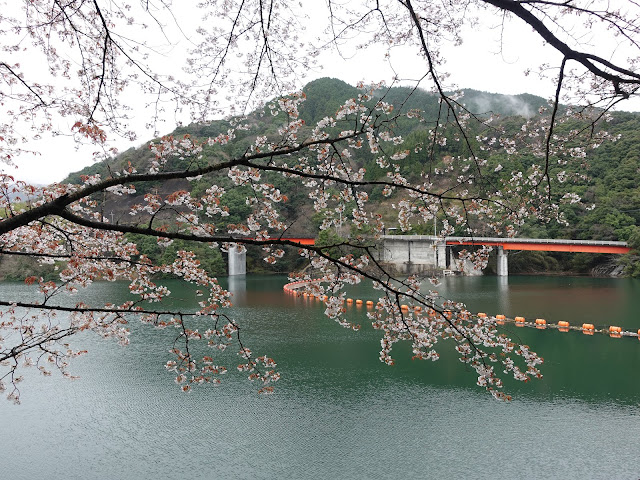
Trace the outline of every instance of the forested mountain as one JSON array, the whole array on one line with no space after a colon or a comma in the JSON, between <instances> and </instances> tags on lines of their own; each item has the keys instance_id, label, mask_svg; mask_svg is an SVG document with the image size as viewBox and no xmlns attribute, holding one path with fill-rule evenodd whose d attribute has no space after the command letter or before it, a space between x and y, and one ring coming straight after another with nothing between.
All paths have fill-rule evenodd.
<instances>
[{"instance_id":1,"label":"forested mountain","mask_svg":"<svg viewBox=\"0 0 640 480\"><path fill-rule=\"evenodd\" d=\"M561 166L550 165L550 174L566 176L565 191L576 193L584 202L562 208L570 224L540 223L534 217L518 232L521 237L626 240L640 243L640 191L640 113L614 112L605 127L608 132L620 138L614 142L605 142L598 148L587 151L585 160L573 161ZM433 146L435 154L427 156L421 150L429 135L429 122L435 122L441 109L436 96L427 92L400 87L381 90L385 101L404 111L420 109L425 120L424 124L399 121L397 127L411 153L400 162L401 173L410 179L418 179L423 172L446 168L447 159L465 156L476 145L474 137L484 135L483 127L471 125L467 142L455 141ZM536 119L547 106L546 99L526 94L514 96L468 90L456 101L479 116L498 115L496 122L507 131L521 128L526 119ZM324 117L332 116L343 102L358 95L359 90L339 80L324 78L309 83L303 90L306 98L300 109L300 115L307 125L313 125ZM586 273L600 264L612 261L605 256L573 254L567 255L534 252L511 255L510 271L567 271ZM205 150L201 160L176 159L167 168L185 168L185 162L207 163L212 155L242 155L254 141L257 135L274 135L282 119L272 116L266 110L250 114L246 120L247 128L221 151ZM288 235L315 237L319 234L319 216L315 216L307 198L300 194L283 203L281 213L290 226ZM68 177L64 182L79 183L82 175L100 174L104 176L130 165L143 172L153 154L146 145L136 149L130 149L107 162L92 165ZM229 207L231 215L226 220L231 224L239 223L250 211L246 203L246 188L229 188L221 200ZM214 137L227 131L232 125L232 119L181 127L171 134L177 136L190 135L197 138ZM150 192L166 195L178 189L204 190L210 186L205 178L196 182L176 181L163 184L146 184L137 190L139 194ZM531 156L491 154L487 161L497 172L502 169L506 172L512 167L526 168ZM104 198L100 199L104 215L119 221L126 221L125 207L121 199ZM353 161L366 169L366 179L377 180L382 172L366 149L361 149ZM380 212L387 212L381 187L373 187L369 197ZM208 254L211 271L223 269L223 263L219 255ZM249 264L249 269L260 270L268 268L256 256ZM414 233L431 233L434 226L414 225ZM295 181L274 175L270 180L275 186ZM153 255L162 255L158 247L147 242L146 249ZM389 212L383 215L388 226L394 226L393 215ZM230 182L222 177L222 186L231 187ZM280 268L292 267L286 261ZM573 125L560 128L577 128Z\"/></svg>"}]
</instances>

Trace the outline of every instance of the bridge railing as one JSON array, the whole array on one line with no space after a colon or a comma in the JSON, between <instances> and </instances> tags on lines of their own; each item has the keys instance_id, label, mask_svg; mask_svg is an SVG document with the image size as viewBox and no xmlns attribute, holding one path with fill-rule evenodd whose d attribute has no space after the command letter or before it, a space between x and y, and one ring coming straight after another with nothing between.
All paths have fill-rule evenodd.
<instances>
[{"instance_id":1,"label":"bridge railing","mask_svg":"<svg viewBox=\"0 0 640 480\"><path fill-rule=\"evenodd\" d=\"M507 243L523 243L546 244L586 245L595 246L611 246L626 247L628 246L627 242L619 241L589 240L554 239L513 238L495 237L445 237L443 241L450 242L467 242L471 241L476 242L493 242L502 244Z\"/></svg>"}]
</instances>

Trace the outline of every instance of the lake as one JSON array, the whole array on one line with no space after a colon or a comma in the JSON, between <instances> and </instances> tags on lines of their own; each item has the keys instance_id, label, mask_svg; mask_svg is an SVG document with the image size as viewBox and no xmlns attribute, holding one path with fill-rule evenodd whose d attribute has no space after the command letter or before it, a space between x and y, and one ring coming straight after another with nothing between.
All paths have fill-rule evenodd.
<instances>
[{"instance_id":1,"label":"lake","mask_svg":"<svg viewBox=\"0 0 640 480\"><path fill-rule=\"evenodd\" d=\"M231 282L235 307L228 313L243 326L245 339L253 352L273 356L283 377L272 396L257 395L257 387L231 371L220 387L202 386L184 395L164 367L174 332L131 323L131 344L125 348L88 334L82 339L90 354L73 361L70 372L82 377L74 381L31 374L23 384L21 406L0 400L0 478L15 479L251 479L284 478L306 479L515 478L636 478L640 477L640 383L635 369L640 367L640 340L506 326L510 334L544 356L543 379L526 383L507 382L513 402L498 402L475 384L476 375L447 352L452 346L441 344L442 359L435 363L414 361L407 346L395 350L396 366L390 367L378 362L379 333L370 328L363 309L350 308L351 316L364 326L361 332L348 331L324 317L322 303L282 293L286 278L253 276ZM557 277L449 277L438 289L442 294L467 303L470 311L568 321L572 324L618 325L634 331L640 328L640 282L634 280ZM113 300L127 294L126 283L93 285L88 293L97 301ZM1 298L28 298L29 292L23 284L5 283L0 285ZM353 298L375 299L374 291L363 284L348 291ZM182 285L169 281L171 289L180 297ZM227 363L231 368L240 362L231 354Z\"/></svg>"}]
</instances>

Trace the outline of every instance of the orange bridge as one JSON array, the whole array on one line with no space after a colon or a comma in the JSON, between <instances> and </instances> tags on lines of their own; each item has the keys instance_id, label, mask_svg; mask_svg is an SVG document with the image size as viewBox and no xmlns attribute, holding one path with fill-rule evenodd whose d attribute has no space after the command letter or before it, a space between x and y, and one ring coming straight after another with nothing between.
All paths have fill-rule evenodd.
<instances>
[{"instance_id":1,"label":"orange bridge","mask_svg":"<svg viewBox=\"0 0 640 480\"><path fill-rule=\"evenodd\" d=\"M461 245L496 246L505 250L553 251L560 252L606 253L613 254L625 254L629 252L630 248L626 242L612 241L576 240L554 239L503 238L480 237L476 238L468 237L445 237L446 245L450 246Z\"/></svg>"},{"instance_id":2,"label":"orange bridge","mask_svg":"<svg viewBox=\"0 0 640 480\"><path fill-rule=\"evenodd\" d=\"M507 254L508 250L523 250L620 254L628 253L630 249L626 242L586 240L546 239L512 238L482 237L443 237L427 235L383 235L380 240L377 256L379 261L395 265L403 273L417 273L434 269L448 271L454 263L452 249L457 246L485 246L496 247L497 253L497 273L501 276L508 276Z\"/></svg>"},{"instance_id":3,"label":"orange bridge","mask_svg":"<svg viewBox=\"0 0 640 480\"><path fill-rule=\"evenodd\" d=\"M492 246L497 247L497 276L508 276L508 259L506 251L513 250L568 252L619 254L626 254L631 250L626 242L589 240L543 239L513 238L492 238L446 237L445 242L446 246L463 245Z\"/></svg>"}]
</instances>

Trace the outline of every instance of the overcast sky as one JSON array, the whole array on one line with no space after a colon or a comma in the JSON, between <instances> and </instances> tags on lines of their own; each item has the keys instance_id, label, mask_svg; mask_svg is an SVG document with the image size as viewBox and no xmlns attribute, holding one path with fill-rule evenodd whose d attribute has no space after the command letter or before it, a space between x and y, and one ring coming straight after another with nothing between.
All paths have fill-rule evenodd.
<instances>
[{"instance_id":1,"label":"overcast sky","mask_svg":"<svg viewBox=\"0 0 640 480\"><path fill-rule=\"evenodd\" d=\"M511 94L530 93L549 98L554 92L551 83L541 81L536 75L525 76L523 72L529 68L536 68L541 62L549 62L553 65L559 65L560 57L551 48L544 46L538 37L516 22L504 31L497 29L486 31L467 31L464 42L461 46L448 48L444 53L448 61L445 69L451 73L449 84L454 83L463 88L470 88L496 93ZM386 60L382 50L360 52L355 56L346 60L334 55L325 54L320 58L321 67L310 73L306 80L323 77L335 77L354 85L359 81L390 81L395 72L401 78L409 80L419 78L424 72L424 62L412 52L394 51L391 66ZM40 156L23 155L19 160L19 170L9 169L9 173L20 179L39 184L45 184L61 180L70 173L90 164L94 148L86 147L78 149L69 138L59 138L42 142L38 149L45 153ZM140 125L138 129L138 141L130 143L123 140L116 143L119 150L123 151L133 146L138 146L152 138L154 132L146 132L143 126L146 118L145 112L139 110L136 115ZM170 133L176 125L169 121L160 133ZM626 110L640 110L638 103L629 103L622 107ZM501 43L501 34L510 41Z\"/></svg>"}]
</instances>

